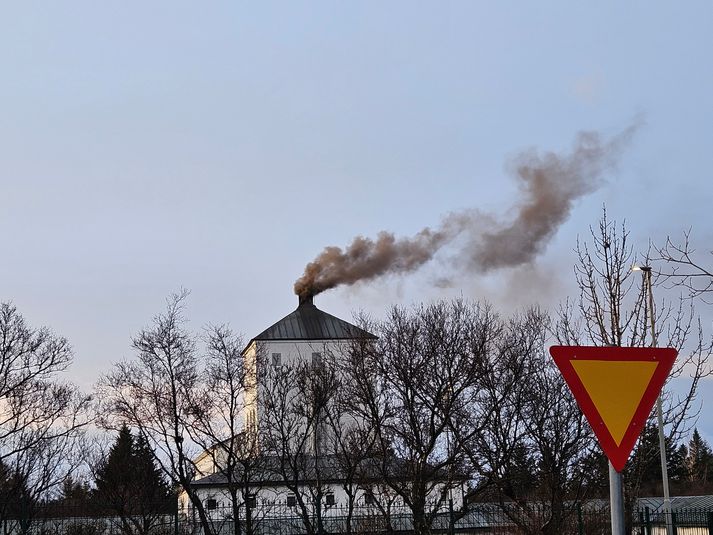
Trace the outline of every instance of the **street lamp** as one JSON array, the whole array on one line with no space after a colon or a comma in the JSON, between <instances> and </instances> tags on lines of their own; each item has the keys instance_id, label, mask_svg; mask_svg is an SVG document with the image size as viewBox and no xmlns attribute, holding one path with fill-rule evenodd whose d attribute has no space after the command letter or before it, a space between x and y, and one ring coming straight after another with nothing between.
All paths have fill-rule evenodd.
<instances>
[{"instance_id":1,"label":"street lamp","mask_svg":"<svg viewBox=\"0 0 713 535\"><path fill-rule=\"evenodd\" d=\"M664 508L666 517L667 535L673 535L672 516L667 467L666 451L664 431L663 412L661 394L657 397L656 407L658 428L662 476L664 499ZM641 271L648 294L648 308L650 316L650 321L652 341L651 347L657 347L657 337L655 327L655 319L652 280L652 270L650 266L642 266L634 265L631 271Z\"/></svg>"}]
</instances>

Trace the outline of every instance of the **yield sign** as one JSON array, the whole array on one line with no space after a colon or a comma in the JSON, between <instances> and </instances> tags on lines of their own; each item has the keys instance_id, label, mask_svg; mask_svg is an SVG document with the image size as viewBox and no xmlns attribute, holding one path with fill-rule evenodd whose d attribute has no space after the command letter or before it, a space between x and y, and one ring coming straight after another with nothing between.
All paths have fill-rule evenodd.
<instances>
[{"instance_id":1,"label":"yield sign","mask_svg":"<svg viewBox=\"0 0 713 535\"><path fill-rule=\"evenodd\" d=\"M677 350L670 348L564 346L551 346L550 352L582 411L589 422L603 450L616 470L622 471L639 436L677 356Z\"/></svg>"}]
</instances>

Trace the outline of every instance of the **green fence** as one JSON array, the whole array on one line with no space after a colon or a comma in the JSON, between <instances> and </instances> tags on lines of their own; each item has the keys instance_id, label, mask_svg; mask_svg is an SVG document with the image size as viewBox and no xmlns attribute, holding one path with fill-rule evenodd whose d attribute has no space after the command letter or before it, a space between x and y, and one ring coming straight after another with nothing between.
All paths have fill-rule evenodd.
<instances>
[{"instance_id":1,"label":"green fence","mask_svg":"<svg viewBox=\"0 0 713 535\"><path fill-rule=\"evenodd\" d=\"M666 527L669 523L674 535L713 535L713 511L709 509L701 509L691 508L672 511L670 518L664 511L654 511L646 508L637 512L634 521L636 533L640 535L667 535Z\"/></svg>"}]
</instances>

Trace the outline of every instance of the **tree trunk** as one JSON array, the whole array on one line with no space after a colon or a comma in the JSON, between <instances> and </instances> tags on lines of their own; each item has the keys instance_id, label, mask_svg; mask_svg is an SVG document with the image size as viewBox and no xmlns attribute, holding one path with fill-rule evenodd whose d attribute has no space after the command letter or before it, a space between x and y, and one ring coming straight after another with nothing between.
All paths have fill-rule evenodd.
<instances>
[{"instance_id":1,"label":"tree trunk","mask_svg":"<svg viewBox=\"0 0 713 535\"><path fill-rule=\"evenodd\" d=\"M198 497L190 492L189 497L193 505L194 511L197 511L201 525L204 535L214 535L213 532L211 522L207 515L203 506Z\"/></svg>"},{"instance_id":2,"label":"tree trunk","mask_svg":"<svg viewBox=\"0 0 713 535\"><path fill-rule=\"evenodd\" d=\"M230 488L229 493L230 493L232 514L233 518L233 527L234 535L241 535L242 531L241 528L241 524L239 514L238 493L237 489Z\"/></svg>"},{"instance_id":3,"label":"tree trunk","mask_svg":"<svg viewBox=\"0 0 713 535\"><path fill-rule=\"evenodd\" d=\"M425 507L424 501L419 499L414 501L412 508L414 531L414 535L430 535L430 528L426 522Z\"/></svg>"},{"instance_id":4,"label":"tree trunk","mask_svg":"<svg viewBox=\"0 0 713 535\"><path fill-rule=\"evenodd\" d=\"M246 506L246 519L245 524L246 530L245 528L246 535L254 535L253 522L253 511L251 507Z\"/></svg>"}]
</instances>

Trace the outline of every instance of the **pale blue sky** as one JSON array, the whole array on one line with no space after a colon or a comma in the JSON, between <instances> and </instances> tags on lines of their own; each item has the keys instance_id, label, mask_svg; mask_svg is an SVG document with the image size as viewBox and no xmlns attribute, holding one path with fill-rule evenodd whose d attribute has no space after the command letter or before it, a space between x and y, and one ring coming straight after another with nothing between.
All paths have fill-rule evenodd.
<instances>
[{"instance_id":1,"label":"pale blue sky","mask_svg":"<svg viewBox=\"0 0 713 535\"><path fill-rule=\"evenodd\" d=\"M382 228L409 236L449 211L475 207L507 217L516 187L504 169L509 156L526 147L566 151L579 129L616 133L640 113L646 122L603 189L582 200L534 267L485 277L464 276L448 291L430 286L443 258L408 279L388 279L366 287L331 291L318 298L318 306L345 318L362 308L377 314L388 305L459 295L489 298L507 310L536 300L550 307L573 292L572 268L574 239L596 221L604 202L613 218L627 218L635 241L661 240L692 225L697 246L710 249L713 153L713 5L709 2L318 2L70 2L6 2L0 5L0 226L3 230L0 300L11 299L33 324L47 324L70 339L76 350L75 380L88 386L117 359L130 355L129 338L163 306L165 296L182 286L192 290L189 313L196 329L206 322L228 322L250 337L295 308L292 283L324 245L344 245L356 234L373 235ZM700 425L713 438L713 416L704 409ZM711 306L704 310L710 328Z\"/></svg>"}]
</instances>

